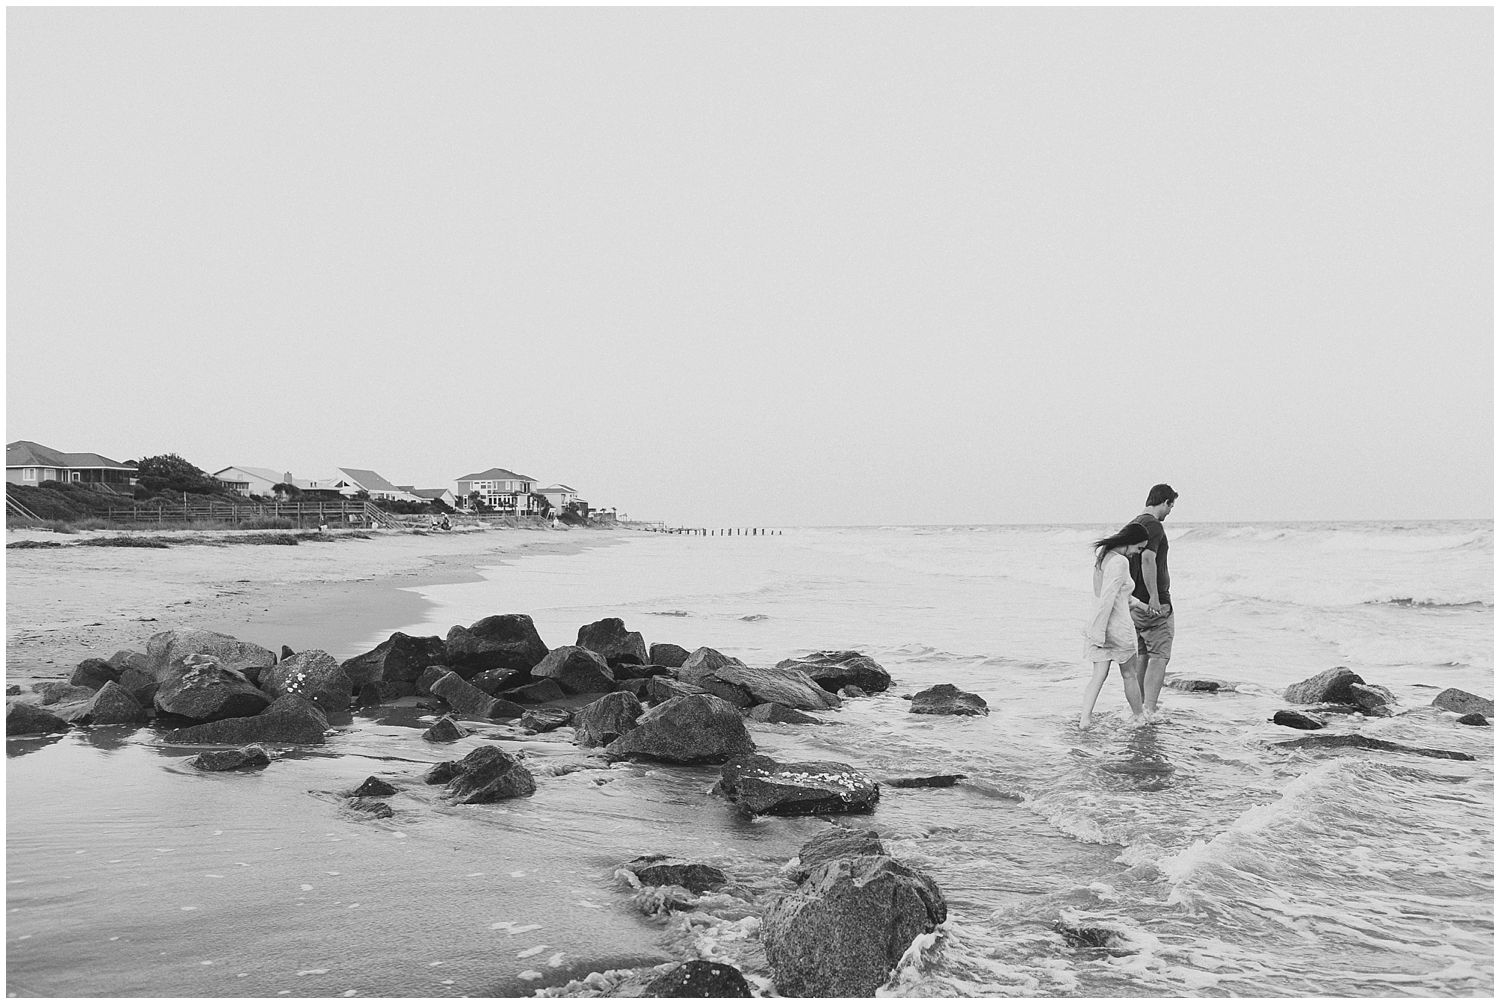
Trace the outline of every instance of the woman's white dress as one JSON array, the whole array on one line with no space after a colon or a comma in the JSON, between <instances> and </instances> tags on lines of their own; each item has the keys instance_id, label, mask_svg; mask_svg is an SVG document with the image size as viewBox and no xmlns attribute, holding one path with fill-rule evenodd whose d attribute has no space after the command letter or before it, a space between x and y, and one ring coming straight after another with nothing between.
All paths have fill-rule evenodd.
<instances>
[{"instance_id":1,"label":"woman's white dress","mask_svg":"<svg viewBox=\"0 0 1500 1004\"><path fill-rule=\"evenodd\" d=\"M1087 643L1086 660L1090 662L1114 661L1122 664L1137 654L1137 636L1129 609L1129 599L1134 587L1127 558L1115 551L1105 557L1101 568L1094 570L1095 594L1092 610L1084 632Z\"/></svg>"}]
</instances>

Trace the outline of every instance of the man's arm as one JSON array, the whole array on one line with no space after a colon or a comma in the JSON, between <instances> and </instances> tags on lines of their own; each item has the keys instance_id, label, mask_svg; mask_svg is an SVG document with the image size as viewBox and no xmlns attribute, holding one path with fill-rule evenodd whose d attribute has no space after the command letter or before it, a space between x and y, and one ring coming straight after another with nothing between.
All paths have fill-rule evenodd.
<instances>
[{"instance_id":1,"label":"man's arm","mask_svg":"<svg viewBox=\"0 0 1500 1004\"><path fill-rule=\"evenodd\" d=\"M1149 549L1141 552L1141 568L1149 598L1147 608L1148 612L1154 615L1160 613L1161 607L1158 591L1157 556L1154 551Z\"/></svg>"}]
</instances>

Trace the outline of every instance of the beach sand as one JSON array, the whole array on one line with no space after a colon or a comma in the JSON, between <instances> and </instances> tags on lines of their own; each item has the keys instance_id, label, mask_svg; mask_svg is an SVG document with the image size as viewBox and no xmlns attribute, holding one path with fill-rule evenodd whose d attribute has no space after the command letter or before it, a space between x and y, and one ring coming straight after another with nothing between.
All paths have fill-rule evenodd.
<instances>
[{"instance_id":1,"label":"beach sand","mask_svg":"<svg viewBox=\"0 0 1500 1004\"><path fill-rule=\"evenodd\" d=\"M292 546L205 543L233 534L173 531L140 535L174 539L168 548L78 546L83 539L120 534L92 531L66 536L44 531L7 530L7 544L20 540L57 541L62 547L6 549L6 683L22 685L69 676L83 658L106 658L122 648L144 651L147 638L160 631L189 628L215 630L273 649L321 649L341 660L361 653L350 647L420 619L425 601L400 587L477 579L474 568L537 553L568 553L616 542L632 531L594 528L505 529L443 532L369 531L367 539L338 531Z\"/></svg>"}]
</instances>

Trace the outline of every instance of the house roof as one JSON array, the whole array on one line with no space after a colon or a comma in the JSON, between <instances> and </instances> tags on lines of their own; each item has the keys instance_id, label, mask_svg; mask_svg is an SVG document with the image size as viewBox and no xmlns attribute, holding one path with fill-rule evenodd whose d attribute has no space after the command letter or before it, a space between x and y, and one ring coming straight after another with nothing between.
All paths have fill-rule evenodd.
<instances>
[{"instance_id":1,"label":"house roof","mask_svg":"<svg viewBox=\"0 0 1500 1004\"><path fill-rule=\"evenodd\" d=\"M64 453L30 441L15 441L7 445L7 467L40 466L77 469L82 468L109 468L123 470L134 470L136 465L123 463L92 453Z\"/></svg>"},{"instance_id":2,"label":"house roof","mask_svg":"<svg viewBox=\"0 0 1500 1004\"><path fill-rule=\"evenodd\" d=\"M451 489L441 488L427 488L419 489L413 488L408 490L419 497L427 499L435 499L440 498L446 494L452 494Z\"/></svg>"},{"instance_id":3,"label":"house roof","mask_svg":"<svg viewBox=\"0 0 1500 1004\"><path fill-rule=\"evenodd\" d=\"M401 490L373 471L347 468L338 468L337 470L366 491L378 491L397 492Z\"/></svg>"},{"instance_id":4,"label":"house roof","mask_svg":"<svg viewBox=\"0 0 1500 1004\"><path fill-rule=\"evenodd\" d=\"M234 465L213 473L213 477L218 478L227 471L240 471L261 479L269 481L274 484L281 483L287 480L286 472L278 472L271 469L238 465Z\"/></svg>"},{"instance_id":5,"label":"house roof","mask_svg":"<svg viewBox=\"0 0 1500 1004\"><path fill-rule=\"evenodd\" d=\"M510 480L535 481L535 479L525 475L517 474L508 470L499 468L493 468L483 472L466 475L455 479L460 482L469 481Z\"/></svg>"}]
</instances>

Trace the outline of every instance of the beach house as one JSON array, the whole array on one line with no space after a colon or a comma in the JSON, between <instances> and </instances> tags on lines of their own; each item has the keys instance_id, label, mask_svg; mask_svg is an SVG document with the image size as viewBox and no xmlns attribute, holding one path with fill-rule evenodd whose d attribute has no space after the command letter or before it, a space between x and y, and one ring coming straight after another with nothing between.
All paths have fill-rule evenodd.
<instances>
[{"instance_id":1,"label":"beach house","mask_svg":"<svg viewBox=\"0 0 1500 1004\"><path fill-rule=\"evenodd\" d=\"M256 467L234 466L214 472L210 475L231 490L245 496L257 495L262 496L272 496L275 484L292 483L292 475L288 472L280 472L270 469Z\"/></svg>"},{"instance_id":2,"label":"beach house","mask_svg":"<svg viewBox=\"0 0 1500 1004\"><path fill-rule=\"evenodd\" d=\"M451 508L458 508L457 499L453 490L446 488L417 488L413 486L397 486L400 490L408 492L425 501L438 501Z\"/></svg>"},{"instance_id":3,"label":"beach house","mask_svg":"<svg viewBox=\"0 0 1500 1004\"><path fill-rule=\"evenodd\" d=\"M577 502L587 509L587 502L580 497L577 490L562 484L554 484L547 487L536 489L536 493L546 497L554 509L560 510L571 503Z\"/></svg>"},{"instance_id":4,"label":"beach house","mask_svg":"<svg viewBox=\"0 0 1500 1004\"><path fill-rule=\"evenodd\" d=\"M380 499L396 501L419 502L425 501L413 494L399 488L374 471L360 469L336 468L338 478L335 486L343 494L351 496L361 491L367 493L371 499Z\"/></svg>"},{"instance_id":5,"label":"beach house","mask_svg":"<svg viewBox=\"0 0 1500 1004\"><path fill-rule=\"evenodd\" d=\"M456 479L458 501L465 507L472 507L471 496L477 493L479 500L492 510L509 515L524 515L539 512L539 507L531 496L536 479L499 468L492 468L482 472L466 475Z\"/></svg>"},{"instance_id":6,"label":"beach house","mask_svg":"<svg viewBox=\"0 0 1500 1004\"><path fill-rule=\"evenodd\" d=\"M48 480L95 485L129 487L136 483L136 466L132 463L122 463L94 453L64 453L30 441L16 441L7 444L7 483L35 486Z\"/></svg>"}]
</instances>

